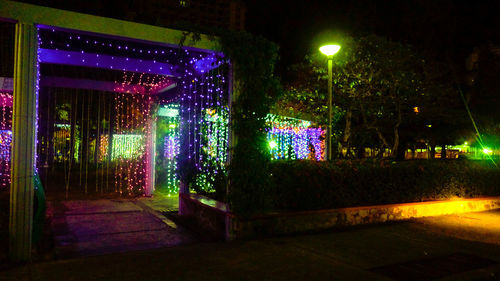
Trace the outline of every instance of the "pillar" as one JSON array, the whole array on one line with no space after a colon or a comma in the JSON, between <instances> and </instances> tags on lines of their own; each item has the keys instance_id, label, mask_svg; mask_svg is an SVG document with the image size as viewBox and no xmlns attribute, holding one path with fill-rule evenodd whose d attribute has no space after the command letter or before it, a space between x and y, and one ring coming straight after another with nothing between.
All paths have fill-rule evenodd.
<instances>
[{"instance_id":1,"label":"pillar","mask_svg":"<svg viewBox=\"0 0 500 281\"><path fill-rule=\"evenodd\" d=\"M147 122L148 122L147 126L149 130L146 140L146 173L145 192L145 196L149 197L153 194L155 183L155 161L156 149L155 145L156 133L156 107L152 106L150 107L154 108L153 112L154 112L150 118Z\"/></svg>"},{"instance_id":2,"label":"pillar","mask_svg":"<svg viewBox=\"0 0 500 281\"><path fill-rule=\"evenodd\" d=\"M37 68L37 29L33 24L17 23L15 35L14 70L13 133L11 164L11 183L9 229L9 257L13 262L29 261L31 257L32 235L35 159L36 130Z\"/></svg>"}]
</instances>

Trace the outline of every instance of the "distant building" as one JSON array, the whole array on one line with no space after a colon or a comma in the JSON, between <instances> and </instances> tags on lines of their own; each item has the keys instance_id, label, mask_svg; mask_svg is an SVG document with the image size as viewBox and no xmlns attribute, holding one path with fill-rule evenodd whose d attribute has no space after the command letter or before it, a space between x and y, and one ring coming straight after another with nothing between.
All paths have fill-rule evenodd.
<instances>
[{"instance_id":1,"label":"distant building","mask_svg":"<svg viewBox=\"0 0 500 281\"><path fill-rule=\"evenodd\" d=\"M244 30L245 16L245 8L241 2L230 0L204 0L200 1L182 0L175 0L157 1L138 1L144 5L144 11L155 11L160 17L160 25L170 26L179 23L185 22L202 26L208 26L228 29L233 30Z\"/></svg>"},{"instance_id":2,"label":"distant building","mask_svg":"<svg viewBox=\"0 0 500 281\"><path fill-rule=\"evenodd\" d=\"M240 31L245 29L245 17L246 9L242 1L236 0L143 0L139 1L125 0L120 1L114 0L105 1L95 0L81 1L49 0L25 0L24 2L66 10L86 13L101 16L148 24L165 27L177 27L190 24L196 26L221 28Z\"/></svg>"}]
</instances>

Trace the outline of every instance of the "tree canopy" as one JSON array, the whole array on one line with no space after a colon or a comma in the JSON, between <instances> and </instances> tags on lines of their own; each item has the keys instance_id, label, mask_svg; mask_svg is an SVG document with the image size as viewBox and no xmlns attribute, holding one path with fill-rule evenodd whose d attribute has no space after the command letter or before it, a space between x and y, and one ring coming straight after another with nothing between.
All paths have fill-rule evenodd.
<instances>
[{"instance_id":1,"label":"tree canopy","mask_svg":"<svg viewBox=\"0 0 500 281\"><path fill-rule=\"evenodd\" d=\"M459 94L453 84L453 75L446 66L437 61L424 59L411 46L374 35L344 38L341 51L333 59L333 80L335 113L333 134L339 145L338 156L350 157L356 154L353 148L372 147L382 151L388 148L393 158L402 158L406 149L418 143L451 144L465 131L470 132ZM295 76L291 83L285 85L285 94L276 105L274 109L277 113L310 120L326 126L327 58L316 52L306 57L303 63L295 65L290 69Z\"/></svg>"}]
</instances>

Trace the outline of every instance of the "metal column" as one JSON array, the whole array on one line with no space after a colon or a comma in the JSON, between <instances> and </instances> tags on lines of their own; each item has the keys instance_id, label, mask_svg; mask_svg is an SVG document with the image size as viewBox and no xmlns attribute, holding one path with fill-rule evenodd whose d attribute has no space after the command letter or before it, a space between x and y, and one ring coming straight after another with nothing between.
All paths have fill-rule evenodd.
<instances>
[{"instance_id":1,"label":"metal column","mask_svg":"<svg viewBox=\"0 0 500 281\"><path fill-rule=\"evenodd\" d=\"M327 161L331 161L332 159L332 95L333 97L332 90L332 66L333 56L329 56L328 59L328 117L327 138Z\"/></svg>"}]
</instances>

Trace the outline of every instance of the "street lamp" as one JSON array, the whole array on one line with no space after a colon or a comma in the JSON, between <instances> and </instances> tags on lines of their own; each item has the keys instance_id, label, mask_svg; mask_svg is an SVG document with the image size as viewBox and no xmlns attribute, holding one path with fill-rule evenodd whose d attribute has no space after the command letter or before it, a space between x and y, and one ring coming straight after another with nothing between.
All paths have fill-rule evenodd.
<instances>
[{"instance_id":1,"label":"street lamp","mask_svg":"<svg viewBox=\"0 0 500 281\"><path fill-rule=\"evenodd\" d=\"M332 131L332 64L333 56L342 48L338 45L324 45L319 48L320 51L328 57L328 116L327 139L327 160L330 161L332 160L332 143L331 139Z\"/></svg>"}]
</instances>

